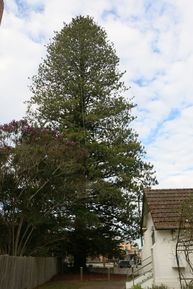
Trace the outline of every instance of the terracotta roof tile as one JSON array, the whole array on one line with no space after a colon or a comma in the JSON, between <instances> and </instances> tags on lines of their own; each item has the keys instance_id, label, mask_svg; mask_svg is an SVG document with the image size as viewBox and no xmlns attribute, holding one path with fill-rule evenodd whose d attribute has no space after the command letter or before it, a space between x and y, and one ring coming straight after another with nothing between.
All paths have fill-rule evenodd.
<instances>
[{"instance_id":1,"label":"terracotta roof tile","mask_svg":"<svg viewBox=\"0 0 193 289\"><path fill-rule=\"evenodd\" d=\"M146 190L144 194L150 212L156 229L174 229L178 228L179 222L181 204L191 195L193 196L193 189L157 189L155 190Z\"/></svg>"}]
</instances>

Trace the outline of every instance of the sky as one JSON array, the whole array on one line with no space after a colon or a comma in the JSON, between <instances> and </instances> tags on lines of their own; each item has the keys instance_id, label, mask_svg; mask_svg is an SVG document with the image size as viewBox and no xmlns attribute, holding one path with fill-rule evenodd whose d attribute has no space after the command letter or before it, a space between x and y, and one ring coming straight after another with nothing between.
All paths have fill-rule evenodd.
<instances>
[{"instance_id":1,"label":"sky","mask_svg":"<svg viewBox=\"0 0 193 289\"><path fill-rule=\"evenodd\" d=\"M25 117L26 107L25 101L29 99L31 95L29 87L31 83L30 78L37 73L38 66L46 54L46 45L54 35L54 31L58 31L63 27L63 23L69 23L73 17L80 15L88 15L93 17L96 22L106 30L109 40L114 43L117 55L120 59L120 71L126 70L124 77L125 84L129 89L126 96L133 97L136 107L133 112L137 119L133 122L133 127L137 132L146 152L146 160L153 164L159 184L154 188L182 188L193 187L193 55L193 39L192 35L193 19L193 1L188 0L80 0L4 0L5 8L0 30L0 124Z\"/></svg>"}]
</instances>

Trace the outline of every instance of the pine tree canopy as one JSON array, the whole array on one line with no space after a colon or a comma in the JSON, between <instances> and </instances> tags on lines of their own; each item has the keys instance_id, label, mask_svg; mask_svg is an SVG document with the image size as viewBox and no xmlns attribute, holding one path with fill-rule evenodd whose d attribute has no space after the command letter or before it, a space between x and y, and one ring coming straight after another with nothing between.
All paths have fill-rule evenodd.
<instances>
[{"instance_id":1,"label":"pine tree canopy","mask_svg":"<svg viewBox=\"0 0 193 289\"><path fill-rule=\"evenodd\" d=\"M119 59L116 54L113 44L107 39L107 35L103 28L97 25L91 17L78 16L69 24L65 24L62 30L56 33L51 43L47 47L47 55L39 67L38 74L33 77L31 89L33 94L28 104L28 118L33 122L39 125L49 126L60 131L66 140L77 141L87 152L87 157L83 159L84 173L80 176L82 184L74 194L75 198L71 208L71 214L75 216L74 226L75 231L82 228L82 232L88 230L91 235L91 230L95 229L107 232L115 237L119 235L129 238L138 234L139 222L138 205L143 189L150 186L156 182L152 166L144 160L144 149L131 125L134 118L131 113L134 104L125 95L126 88L122 80L123 73L119 71Z\"/></svg>"}]
</instances>

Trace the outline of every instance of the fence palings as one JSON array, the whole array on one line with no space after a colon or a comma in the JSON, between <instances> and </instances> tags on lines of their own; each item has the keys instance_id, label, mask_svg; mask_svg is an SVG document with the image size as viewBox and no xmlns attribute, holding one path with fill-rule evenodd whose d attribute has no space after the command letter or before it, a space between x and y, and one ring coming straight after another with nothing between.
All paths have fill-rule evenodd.
<instances>
[{"instance_id":1,"label":"fence palings","mask_svg":"<svg viewBox=\"0 0 193 289\"><path fill-rule=\"evenodd\" d=\"M57 259L52 257L18 257L10 256L4 255L6 256L0 256L0 289L32 289L41 284L47 281L53 277L57 272Z\"/></svg>"}]
</instances>

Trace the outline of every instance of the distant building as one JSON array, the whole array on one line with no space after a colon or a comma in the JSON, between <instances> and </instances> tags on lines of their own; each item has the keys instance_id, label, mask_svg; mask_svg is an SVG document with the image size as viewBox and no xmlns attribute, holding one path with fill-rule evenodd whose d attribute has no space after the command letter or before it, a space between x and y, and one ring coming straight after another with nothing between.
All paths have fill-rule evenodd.
<instances>
[{"instance_id":1,"label":"distant building","mask_svg":"<svg viewBox=\"0 0 193 289\"><path fill-rule=\"evenodd\" d=\"M140 262L141 258L141 251L136 243L135 246L133 243L128 241L127 243L126 241L120 244L120 248L125 254L126 255L122 257L126 260L132 261L131 262L131 263L136 264L138 264Z\"/></svg>"},{"instance_id":2,"label":"distant building","mask_svg":"<svg viewBox=\"0 0 193 289\"><path fill-rule=\"evenodd\" d=\"M0 24L1 22L2 16L3 14L4 4L3 0L0 0Z\"/></svg>"}]
</instances>

